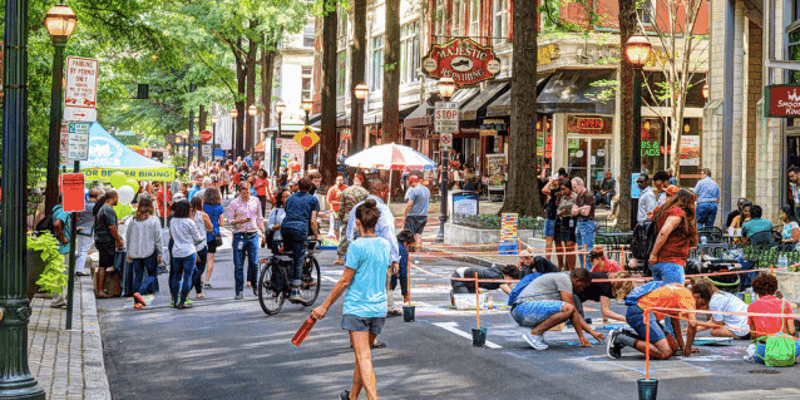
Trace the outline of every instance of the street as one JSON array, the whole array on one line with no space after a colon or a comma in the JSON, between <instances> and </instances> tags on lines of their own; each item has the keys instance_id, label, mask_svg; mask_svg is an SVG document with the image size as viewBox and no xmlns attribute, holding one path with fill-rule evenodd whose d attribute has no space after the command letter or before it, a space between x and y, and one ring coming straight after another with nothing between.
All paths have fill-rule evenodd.
<instances>
[{"instance_id":1,"label":"street","mask_svg":"<svg viewBox=\"0 0 800 400\"><path fill-rule=\"evenodd\" d=\"M195 300L193 309L180 311L167 307L166 274L159 275L161 290L153 305L134 311L132 299L101 299L98 303L107 368L114 400L150 398L196 399L332 399L351 385L354 359L347 334L340 329L341 299L315 327L301 347L294 347L289 341L311 310L287 303L278 316L265 317L251 291L245 290L245 301L234 301L231 250L222 250L205 299ZM379 339L388 347L372 351L380 397L390 399L633 399L637 397L636 380L644 377L644 358L626 348L620 361L606 357L604 344L581 349L572 330L545 334L551 349L541 352L532 349L520 338L524 330L516 325L505 309L481 311L481 325L489 328L487 348L472 347L470 329L475 326L474 311L457 311L448 304L449 281L443 277L462 264L443 259L421 260L418 268L412 268L412 300L417 306L417 322L405 323L402 317L389 318ZM736 340L732 346L702 346L698 356L653 362L651 375L660 381L659 399L783 399L800 398L795 369L767 368L740 360L748 343ZM323 277L319 305L341 275L342 267L331 267L336 253L327 250L319 255ZM586 308L597 329L609 328L599 322L599 304L593 303ZM495 304L505 304L506 297L501 291L494 291ZM616 303L615 310L622 311L624 306ZM394 299L401 299L398 287Z\"/></svg>"}]
</instances>

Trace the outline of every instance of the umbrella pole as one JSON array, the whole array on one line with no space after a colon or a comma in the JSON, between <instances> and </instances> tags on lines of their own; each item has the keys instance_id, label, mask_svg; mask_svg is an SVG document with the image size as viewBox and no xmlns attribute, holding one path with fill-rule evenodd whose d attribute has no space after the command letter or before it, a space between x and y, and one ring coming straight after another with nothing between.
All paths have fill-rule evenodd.
<instances>
[{"instance_id":1,"label":"umbrella pole","mask_svg":"<svg viewBox=\"0 0 800 400\"><path fill-rule=\"evenodd\" d=\"M387 199L387 205L389 208L391 203L392 189L392 183L393 171L393 167L392 169L390 165L389 189L389 193Z\"/></svg>"}]
</instances>

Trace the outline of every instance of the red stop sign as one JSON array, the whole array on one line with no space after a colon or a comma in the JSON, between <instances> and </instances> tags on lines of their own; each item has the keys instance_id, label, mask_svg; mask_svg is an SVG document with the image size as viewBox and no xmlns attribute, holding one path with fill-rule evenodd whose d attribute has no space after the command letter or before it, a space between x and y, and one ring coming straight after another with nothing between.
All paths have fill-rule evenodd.
<instances>
[{"instance_id":1,"label":"red stop sign","mask_svg":"<svg viewBox=\"0 0 800 400\"><path fill-rule=\"evenodd\" d=\"M212 134L211 132L207 130L204 130L200 132L200 140L206 143L212 140Z\"/></svg>"},{"instance_id":2,"label":"red stop sign","mask_svg":"<svg viewBox=\"0 0 800 400\"><path fill-rule=\"evenodd\" d=\"M302 147L306 149L310 148L313 144L313 139L307 135L300 140L301 144Z\"/></svg>"}]
</instances>

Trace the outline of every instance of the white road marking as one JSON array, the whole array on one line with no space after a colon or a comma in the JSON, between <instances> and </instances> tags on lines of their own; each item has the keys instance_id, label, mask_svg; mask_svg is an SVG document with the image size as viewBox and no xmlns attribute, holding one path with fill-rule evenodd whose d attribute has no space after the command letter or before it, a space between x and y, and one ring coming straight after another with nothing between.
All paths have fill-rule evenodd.
<instances>
[{"instance_id":1,"label":"white road marking","mask_svg":"<svg viewBox=\"0 0 800 400\"><path fill-rule=\"evenodd\" d=\"M458 323L454 322L443 322L441 323L432 323L436 326L446 330L455 334L462 337L472 340L472 334L457 329ZM493 349L500 349L503 347L492 342L487 340L485 343L486 347Z\"/></svg>"}]
</instances>

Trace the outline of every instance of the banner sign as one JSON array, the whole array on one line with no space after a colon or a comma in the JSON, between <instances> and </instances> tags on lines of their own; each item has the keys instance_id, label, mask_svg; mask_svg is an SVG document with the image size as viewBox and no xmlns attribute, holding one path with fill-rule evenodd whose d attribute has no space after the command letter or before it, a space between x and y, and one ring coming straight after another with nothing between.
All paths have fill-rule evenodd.
<instances>
[{"instance_id":1,"label":"banner sign","mask_svg":"<svg viewBox=\"0 0 800 400\"><path fill-rule=\"evenodd\" d=\"M776 117L785 118L800 117L800 85L774 85L766 87L765 117Z\"/></svg>"},{"instance_id":2,"label":"banner sign","mask_svg":"<svg viewBox=\"0 0 800 400\"><path fill-rule=\"evenodd\" d=\"M66 66L65 82L66 82L64 99L66 107L88 108L92 109L96 108L98 76L99 70L99 62L95 59L91 59L71 56L67 57Z\"/></svg>"},{"instance_id":3,"label":"banner sign","mask_svg":"<svg viewBox=\"0 0 800 400\"><path fill-rule=\"evenodd\" d=\"M700 137L696 135L692 136L685 135L681 136L680 145L680 166L700 166Z\"/></svg>"},{"instance_id":4,"label":"banner sign","mask_svg":"<svg viewBox=\"0 0 800 400\"><path fill-rule=\"evenodd\" d=\"M62 175L63 210L66 212L83 212L85 208L84 202L85 200L84 187L84 174L80 173L67 173Z\"/></svg>"},{"instance_id":5,"label":"banner sign","mask_svg":"<svg viewBox=\"0 0 800 400\"><path fill-rule=\"evenodd\" d=\"M482 46L468 38L456 38L444 44L433 44L429 52L422 60L422 69L432 78L450 77L460 86L476 83L493 78L500 71L501 67L491 46Z\"/></svg>"}]
</instances>

